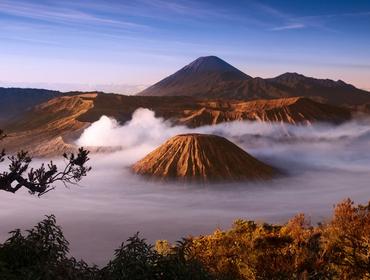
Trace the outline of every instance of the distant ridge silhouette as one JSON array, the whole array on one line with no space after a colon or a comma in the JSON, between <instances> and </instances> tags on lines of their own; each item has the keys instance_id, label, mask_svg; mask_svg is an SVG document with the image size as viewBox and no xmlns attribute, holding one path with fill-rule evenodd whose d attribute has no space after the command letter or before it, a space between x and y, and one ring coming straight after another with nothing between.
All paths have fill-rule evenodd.
<instances>
[{"instance_id":1,"label":"distant ridge silhouette","mask_svg":"<svg viewBox=\"0 0 370 280\"><path fill-rule=\"evenodd\" d=\"M366 91L357 88L340 80L336 81L328 79L318 79L306 76L296 73L285 73L274 78L263 79L258 77L254 78L244 73L216 56L205 56L197 59L173 74L137 94L147 96L189 96L205 98L241 99L248 100L281 98L302 96L314 98L320 101L327 102L337 105L359 105L370 102L370 93Z\"/></svg>"}]
</instances>

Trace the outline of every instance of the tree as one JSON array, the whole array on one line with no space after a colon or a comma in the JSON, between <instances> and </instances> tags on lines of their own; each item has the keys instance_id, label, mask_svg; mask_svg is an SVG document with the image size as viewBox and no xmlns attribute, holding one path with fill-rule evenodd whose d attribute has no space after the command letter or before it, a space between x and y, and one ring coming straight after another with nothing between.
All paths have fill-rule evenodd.
<instances>
[{"instance_id":1,"label":"tree","mask_svg":"<svg viewBox=\"0 0 370 280\"><path fill-rule=\"evenodd\" d=\"M338 204L335 208L334 214L331 222L324 228L322 241L324 254L323 259L328 264L327 268L340 279L370 279L370 202L366 205L360 205L356 206L352 200L348 199Z\"/></svg>"},{"instance_id":2,"label":"tree","mask_svg":"<svg viewBox=\"0 0 370 280\"><path fill-rule=\"evenodd\" d=\"M36 194L40 196L55 188L54 183L60 182L65 185L72 184L76 184L92 169L86 165L89 160L89 151L79 147L77 154L71 153L62 155L66 161L65 169L59 170L57 166L51 160L47 165L43 164L38 169L30 168L29 170L29 166L32 161L32 158L27 151L20 151L15 155L9 156L7 157L4 149L0 151L0 163L1 163L8 159L9 163L7 171L0 172L0 190L14 193L24 186L32 194ZM0 141L6 137L5 133L0 129Z\"/></svg>"},{"instance_id":3,"label":"tree","mask_svg":"<svg viewBox=\"0 0 370 280\"><path fill-rule=\"evenodd\" d=\"M29 280L33 279L54 280L91 280L98 279L98 270L96 266L89 266L83 261L77 261L72 257L68 257L69 249L69 243L65 238L61 227L56 224L55 216L50 215L40 222L31 230L27 230L24 235L19 228L9 233L12 235L2 244L0 244L0 279L9 280Z\"/></svg>"},{"instance_id":4,"label":"tree","mask_svg":"<svg viewBox=\"0 0 370 280\"><path fill-rule=\"evenodd\" d=\"M155 269L158 258L158 254L153 250L153 246L146 243L144 239L140 239L138 233L127 240L127 244L122 243L119 249L115 250L115 257L106 267L103 274L105 279L126 280L157 279Z\"/></svg>"}]
</instances>

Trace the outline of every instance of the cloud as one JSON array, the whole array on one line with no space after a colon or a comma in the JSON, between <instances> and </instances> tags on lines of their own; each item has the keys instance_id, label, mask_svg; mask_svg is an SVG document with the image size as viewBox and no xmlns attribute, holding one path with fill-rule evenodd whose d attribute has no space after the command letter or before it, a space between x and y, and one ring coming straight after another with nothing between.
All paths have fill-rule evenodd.
<instances>
[{"instance_id":1,"label":"cloud","mask_svg":"<svg viewBox=\"0 0 370 280\"><path fill-rule=\"evenodd\" d=\"M297 29L301 29L307 27L303 24L299 23L294 23L296 24L290 24L282 26L276 27L269 29L272 31L277 31L288 30Z\"/></svg>"},{"instance_id":2,"label":"cloud","mask_svg":"<svg viewBox=\"0 0 370 280\"><path fill-rule=\"evenodd\" d=\"M52 5L45 5L23 2L25 1L9 1L5 0L0 2L0 13L39 20L48 21L58 23L88 23L99 24L122 28L144 28L148 30L149 26L129 21L108 18L99 16L95 14L71 8Z\"/></svg>"},{"instance_id":3,"label":"cloud","mask_svg":"<svg viewBox=\"0 0 370 280\"><path fill-rule=\"evenodd\" d=\"M175 135L188 130L186 127L178 126L173 127L170 123L165 121L161 118L156 118L154 112L148 109L143 108L139 108L132 114L132 119L122 126L119 125L116 120L103 115L99 120L86 129L77 141L77 145L84 146L103 146L101 147L118 146L127 149L143 144L147 144L153 148L168 138Z\"/></svg>"},{"instance_id":4,"label":"cloud","mask_svg":"<svg viewBox=\"0 0 370 280\"><path fill-rule=\"evenodd\" d=\"M290 145L301 148L302 146L316 143L319 152L325 153L328 144L330 146L335 142L340 143L339 146L347 141L351 142L357 139L363 139L356 145L368 145L369 143L362 141L370 138L370 126L364 121L358 121L348 122L338 126L323 123L310 126L299 126L277 123L263 123L247 121L239 121L223 123L195 128L191 129L184 126L174 126L169 122L161 118L156 117L154 112L145 108L139 108L133 114L131 120L120 126L116 120L103 115L99 120L86 129L76 143L78 146L120 147L123 153L132 149L139 152L136 156L132 153L133 157L127 161L131 164L138 160L148 152L154 149L171 137L179 134L188 133L199 133L214 134L228 138L232 141L247 144L249 149L268 158L270 152L276 153L275 148L268 145L273 145L283 147ZM146 152L140 151L139 147L143 147ZM311 158L310 153L304 158ZM321 147L325 148L321 152ZM329 157L335 157L334 154Z\"/></svg>"},{"instance_id":5,"label":"cloud","mask_svg":"<svg viewBox=\"0 0 370 280\"><path fill-rule=\"evenodd\" d=\"M285 222L295 214L303 212L310 216L313 223L325 220L331 213L333 204L347 197L351 197L357 203L366 203L369 198L370 164L370 133L369 120L353 121L337 126L325 124L316 124L312 126L296 126L250 122L234 122L191 129L181 126L174 126L160 118L148 109L139 109L133 115L130 121L122 125L113 119L104 116L87 129L79 140L81 144L112 145L119 145L123 148L116 152L100 154L91 154L92 171L82 182L82 186L76 186L66 189L61 186L41 199L32 197L25 191L15 195L0 191L0 198L2 202L0 238L0 243L6 239L9 231L20 227L24 229L29 228L42 219L45 214L55 214L71 244L71 255L102 265L112 256L114 249L130 236L138 231L150 242L160 239L179 240L184 236L210 233L218 227L227 229L235 218L251 219L264 222ZM284 170L288 176L267 182L212 185L207 186L168 184L149 182L131 173L130 166L168 138L175 134L189 132L211 133L226 137L257 158ZM36 165L41 164L36 158Z\"/></svg>"},{"instance_id":6,"label":"cloud","mask_svg":"<svg viewBox=\"0 0 370 280\"><path fill-rule=\"evenodd\" d=\"M293 18L290 19L292 20L311 20L330 19L334 18L353 17L357 17L370 16L370 11L364 11L362 12L345 13L329 14L315 15L311 15Z\"/></svg>"},{"instance_id":7,"label":"cloud","mask_svg":"<svg viewBox=\"0 0 370 280\"><path fill-rule=\"evenodd\" d=\"M310 28L315 28L331 32L336 32L338 31L326 26L329 20L345 18L346 17L363 17L370 16L370 11L366 11L347 13L325 14L318 15L298 16L286 13L272 6L252 1L252 5L258 10L272 17L277 21L283 22L280 26L271 27L269 30L274 31L279 31L295 29ZM270 26L273 23L269 22Z\"/></svg>"}]
</instances>

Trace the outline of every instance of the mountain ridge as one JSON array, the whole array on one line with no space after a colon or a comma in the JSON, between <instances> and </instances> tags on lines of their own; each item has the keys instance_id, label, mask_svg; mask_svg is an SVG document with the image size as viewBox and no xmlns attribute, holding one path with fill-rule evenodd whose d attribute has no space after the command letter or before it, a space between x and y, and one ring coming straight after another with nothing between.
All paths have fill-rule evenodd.
<instances>
[{"instance_id":1,"label":"mountain ridge","mask_svg":"<svg viewBox=\"0 0 370 280\"><path fill-rule=\"evenodd\" d=\"M360 105L364 103L370 103L370 92L356 88L356 87L341 80L319 79L311 77L307 77L301 74L293 72L287 72L272 78L265 79L258 77L254 78L246 74L219 58L214 56L208 56L204 57L200 57L173 74L165 78L136 95L151 96L188 96L206 98L240 99L245 100L283 98L301 96L310 97L336 105L345 105L347 106Z\"/></svg>"},{"instance_id":2,"label":"mountain ridge","mask_svg":"<svg viewBox=\"0 0 370 280\"><path fill-rule=\"evenodd\" d=\"M73 143L81 134L83 130L92 123L99 120L102 115L114 118L121 124L131 120L133 113L139 108L147 108L155 112L155 116L176 125L184 125L188 127L195 127L218 124L223 122L238 121L256 121L266 123L285 123L295 125L309 125L315 122L341 123L351 119L352 111L348 109L321 103L302 97L288 98L269 100L261 100L247 101L241 100L203 99L187 97L126 96L113 94L85 93L87 94L64 96L52 99L37 106L15 121L2 128L6 131L9 136L1 142L1 146L10 152L16 151L23 148L38 156L52 155L53 151L57 153L64 149L71 150L69 143Z\"/></svg>"},{"instance_id":3,"label":"mountain ridge","mask_svg":"<svg viewBox=\"0 0 370 280\"><path fill-rule=\"evenodd\" d=\"M22 113L43 102L45 102L53 98L58 97L64 95L60 92L51 90L43 89L26 88L6 87L0 87L0 122L8 121L14 118L18 115Z\"/></svg>"}]
</instances>

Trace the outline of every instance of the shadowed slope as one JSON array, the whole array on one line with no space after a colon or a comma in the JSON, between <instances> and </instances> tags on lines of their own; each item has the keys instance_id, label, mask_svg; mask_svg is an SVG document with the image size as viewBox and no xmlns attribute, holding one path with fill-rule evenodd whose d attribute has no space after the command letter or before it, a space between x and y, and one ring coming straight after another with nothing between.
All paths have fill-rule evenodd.
<instances>
[{"instance_id":1,"label":"shadowed slope","mask_svg":"<svg viewBox=\"0 0 370 280\"><path fill-rule=\"evenodd\" d=\"M370 93L366 91L357 88L350 84L348 84L341 80L336 81L328 79L318 79L311 77L307 77L297 73L286 73L271 79L265 79L273 86L286 93L287 96L295 96L297 95L315 98L322 101L340 105L358 105L370 102Z\"/></svg>"},{"instance_id":2,"label":"shadowed slope","mask_svg":"<svg viewBox=\"0 0 370 280\"><path fill-rule=\"evenodd\" d=\"M12 88L0 88L0 122L5 122L18 116L22 114L27 110L38 104L59 96L62 96L62 93L55 91L40 89L34 89Z\"/></svg>"},{"instance_id":3,"label":"shadowed slope","mask_svg":"<svg viewBox=\"0 0 370 280\"><path fill-rule=\"evenodd\" d=\"M164 79L138 94L138 95L155 96L189 96L214 99L214 98L252 100L284 98L301 96L308 97L313 97L317 100L337 105L345 105L349 106L370 103L370 93L355 87L340 80L336 81L328 79L317 79L294 73L286 73L274 78L266 79L257 77L253 78L245 74L219 58L212 56L208 57L201 57L170 76Z\"/></svg>"},{"instance_id":4,"label":"shadowed slope","mask_svg":"<svg viewBox=\"0 0 370 280\"><path fill-rule=\"evenodd\" d=\"M220 95L220 93L227 94L231 94L240 82L252 78L250 77L221 59L214 56L208 56L206 57L201 57L191 63L170 76L141 92L139 95L152 96L196 96L200 97L204 96L209 97L216 97Z\"/></svg>"},{"instance_id":5,"label":"shadowed slope","mask_svg":"<svg viewBox=\"0 0 370 280\"><path fill-rule=\"evenodd\" d=\"M252 180L263 180L270 179L278 174L277 170L259 161L225 138L213 135L197 134L186 134L173 137L134 165L132 168L135 173L155 178L166 179L177 179L183 181L229 181Z\"/></svg>"}]
</instances>

